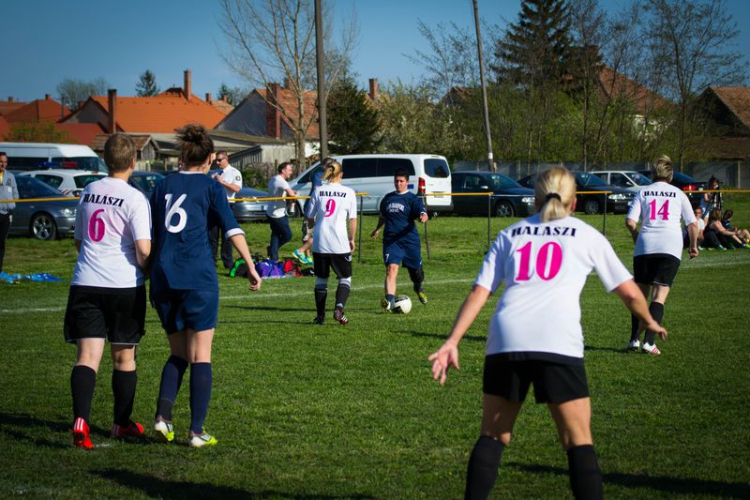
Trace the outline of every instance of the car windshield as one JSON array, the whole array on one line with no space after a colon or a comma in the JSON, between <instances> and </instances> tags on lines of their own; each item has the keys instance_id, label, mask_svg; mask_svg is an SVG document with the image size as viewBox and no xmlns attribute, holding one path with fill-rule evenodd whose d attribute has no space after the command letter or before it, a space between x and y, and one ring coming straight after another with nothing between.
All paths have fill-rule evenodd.
<instances>
[{"instance_id":1,"label":"car windshield","mask_svg":"<svg viewBox=\"0 0 750 500\"><path fill-rule=\"evenodd\" d=\"M491 174L489 177L493 189L504 188L515 188L522 187L517 182L513 180L508 177L501 174Z\"/></svg>"},{"instance_id":2,"label":"car windshield","mask_svg":"<svg viewBox=\"0 0 750 500\"><path fill-rule=\"evenodd\" d=\"M580 172L575 174L576 180L580 187L603 187L608 185L598 177L589 173Z\"/></svg>"},{"instance_id":3,"label":"car windshield","mask_svg":"<svg viewBox=\"0 0 750 500\"><path fill-rule=\"evenodd\" d=\"M105 177L104 175L90 174L80 175L74 177L76 188L83 188L92 182L99 180Z\"/></svg>"},{"instance_id":4,"label":"car windshield","mask_svg":"<svg viewBox=\"0 0 750 500\"><path fill-rule=\"evenodd\" d=\"M156 173L150 173L152 174L137 175L133 175L130 177L130 181L133 185L146 194L150 195L157 183L163 179L163 175Z\"/></svg>"},{"instance_id":5,"label":"car windshield","mask_svg":"<svg viewBox=\"0 0 750 500\"><path fill-rule=\"evenodd\" d=\"M635 172L634 172L630 174L630 176L635 183L640 186L643 186L651 184L652 182L649 178L639 173Z\"/></svg>"},{"instance_id":6,"label":"car windshield","mask_svg":"<svg viewBox=\"0 0 750 500\"><path fill-rule=\"evenodd\" d=\"M17 176L16 181L19 193L20 199L51 197L65 197L62 193L39 180L28 176Z\"/></svg>"}]
</instances>

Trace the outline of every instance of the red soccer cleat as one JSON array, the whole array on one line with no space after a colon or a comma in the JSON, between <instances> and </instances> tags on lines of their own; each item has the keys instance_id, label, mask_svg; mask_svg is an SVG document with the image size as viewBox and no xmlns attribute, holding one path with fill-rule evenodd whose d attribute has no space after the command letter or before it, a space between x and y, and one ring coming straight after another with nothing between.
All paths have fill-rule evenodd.
<instances>
[{"instance_id":1,"label":"red soccer cleat","mask_svg":"<svg viewBox=\"0 0 750 500\"><path fill-rule=\"evenodd\" d=\"M75 421L72 429L74 446L88 450L93 449L94 445L90 439L90 435L89 426L83 418L79 417Z\"/></svg>"},{"instance_id":2,"label":"red soccer cleat","mask_svg":"<svg viewBox=\"0 0 750 500\"><path fill-rule=\"evenodd\" d=\"M111 436L115 438L119 438L138 437L144 435L144 428L141 424L137 422L129 421L128 426L122 426L115 424L112 427L111 432Z\"/></svg>"}]
</instances>

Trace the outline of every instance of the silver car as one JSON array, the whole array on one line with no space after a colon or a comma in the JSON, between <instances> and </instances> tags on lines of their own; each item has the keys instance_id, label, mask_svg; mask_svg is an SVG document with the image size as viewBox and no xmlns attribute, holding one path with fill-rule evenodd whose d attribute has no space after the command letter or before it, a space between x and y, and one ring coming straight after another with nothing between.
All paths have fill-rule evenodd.
<instances>
[{"instance_id":1,"label":"silver car","mask_svg":"<svg viewBox=\"0 0 750 500\"><path fill-rule=\"evenodd\" d=\"M254 201L253 198L263 198L269 196L268 192L247 187L243 187L237 194L235 198L240 199L247 198L250 200L244 201L237 201L232 204L233 211L237 222L266 221L266 208L269 202L267 201Z\"/></svg>"},{"instance_id":2,"label":"silver car","mask_svg":"<svg viewBox=\"0 0 750 500\"><path fill-rule=\"evenodd\" d=\"M16 203L16 207L13 212L10 233L17 235L28 235L41 240L50 240L72 234L74 230L78 200L70 198L66 200L48 201L44 198L67 198L61 192L34 178L26 175L17 174L15 177L20 199L32 199L36 201Z\"/></svg>"}]
</instances>

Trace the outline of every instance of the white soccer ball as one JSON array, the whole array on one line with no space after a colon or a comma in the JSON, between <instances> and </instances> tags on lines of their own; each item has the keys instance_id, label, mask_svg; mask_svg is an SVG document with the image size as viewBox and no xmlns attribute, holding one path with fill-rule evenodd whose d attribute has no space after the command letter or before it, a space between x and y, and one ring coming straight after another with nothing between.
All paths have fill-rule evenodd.
<instances>
[{"instance_id":1,"label":"white soccer ball","mask_svg":"<svg viewBox=\"0 0 750 500\"><path fill-rule=\"evenodd\" d=\"M393 312L397 314L407 314L411 311L412 307L412 302L410 298L406 295L399 295L395 301L395 306Z\"/></svg>"}]
</instances>

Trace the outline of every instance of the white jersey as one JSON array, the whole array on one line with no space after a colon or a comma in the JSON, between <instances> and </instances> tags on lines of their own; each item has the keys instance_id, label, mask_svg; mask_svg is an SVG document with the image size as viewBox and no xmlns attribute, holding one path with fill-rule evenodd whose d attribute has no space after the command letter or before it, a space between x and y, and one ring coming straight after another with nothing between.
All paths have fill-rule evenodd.
<instances>
[{"instance_id":1,"label":"white jersey","mask_svg":"<svg viewBox=\"0 0 750 500\"><path fill-rule=\"evenodd\" d=\"M594 268L608 292L613 290L631 277L606 238L589 225L573 217L542 223L536 214L501 231L487 253L475 283L494 293L504 281L506 285L491 320L486 349L486 354L509 353L528 353L583 358L583 336L580 321L580 294L590 272Z\"/></svg>"},{"instance_id":2,"label":"white jersey","mask_svg":"<svg viewBox=\"0 0 750 500\"><path fill-rule=\"evenodd\" d=\"M234 185L242 188L243 183L242 178L240 171L230 165L224 168L220 178L226 183ZM228 200L233 200L236 196L237 193L226 187L224 188L226 192Z\"/></svg>"},{"instance_id":3,"label":"white jersey","mask_svg":"<svg viewBox=\"0 0 750 500\"><path fill-rule=\"evenodd\" d=\"M290 186L286 180L280 175L276 175L270 180L268 189L269 193L268 197L282 197L286 196L286 189L290 189ZM280 218L286 216L286 200L275 200L268 203L266 210L267 215L272 218Z\"/></svg>"},{"instance_id":4,"label":"white jersey","mask_svg":"<svg viewBox=\"0 0 750 500\"><path fill-rule=\"evenodd\" d=\"M113 288L130 288L142 285L144 281L143 273L137 264L135 245L135 240L151 240L151 219L149 203L143 194L121 179L107 177L87 185L81 195L77 210L75 228L75 239L82 242L71 285Z\"/></svg>"},{"instance_id":5,"label":"white jersey","mask_svg":"<svg viewBox=\"0 0 750 500\"><path fill-rule=\"evenodd\" d=\"M350 188L337 183L329 183L316 188L310 202L308 213L316 220L313 244L313 253L338 254L351 253L348 228L349 220L357 218L356 196L354 191Z\"/></svg>"},{"instance_id":6,"label":"white jersey","mask_svg":"<svg viewBox=\"0 0 750 500\"><path fill-rule=\"evenodd\" d=\"M635 246L634 256L654 254L668 254L680 259L682 254L683 244L681 217L687 226L696 221L692 206L688 198L680 189L665 182L656 182L640 189L636 195L626 218L642 225Z\"/></svg>"}]
</instances>

